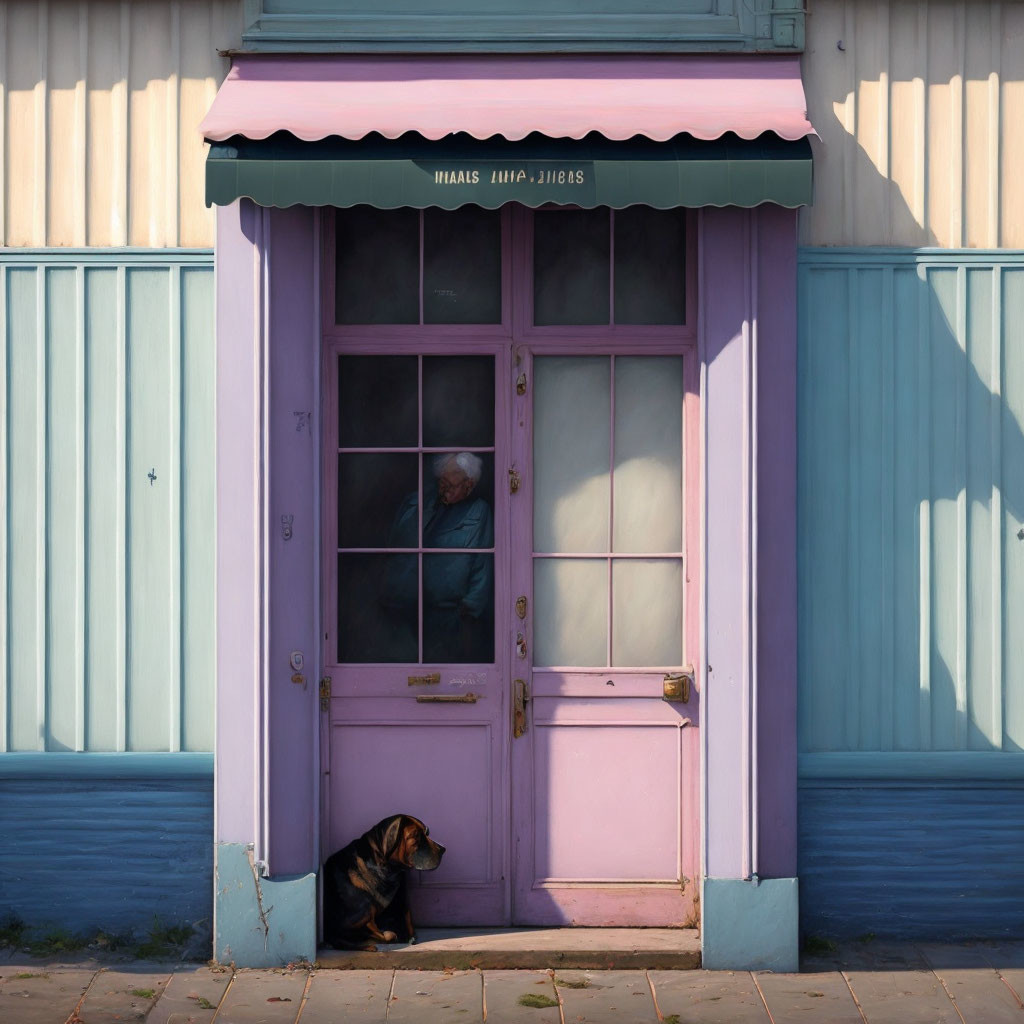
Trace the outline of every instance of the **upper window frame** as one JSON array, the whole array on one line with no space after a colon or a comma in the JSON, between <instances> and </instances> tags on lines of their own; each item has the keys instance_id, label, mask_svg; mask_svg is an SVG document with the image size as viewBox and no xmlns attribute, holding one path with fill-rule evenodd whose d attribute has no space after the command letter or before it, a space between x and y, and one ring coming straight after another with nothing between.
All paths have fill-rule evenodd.
<instances>
[{"instance_id":1,"label":"upper window frame","mask_svg":"<svg viewBox=\"0 0 1024 1024\"><path fill-rule=\"evenodd\" d=\"M685 346L695 345L697 337L697 248L696 211L686 208L685 322L681 324L651 325L569 325L535 326L533 322L533 209L511 203L501 207L501 322L488 324L339 324L335 322L336 280L336 208L330 208L323 220L322 243L322 275L323 287L321 307L322 331L325 342L365 340L410 340L442 335L453 341L477 339L513 339L533 342L584 339L603 346L614 346L619 342L649 343L668 342ZM537 208L545 212L579 210L575 205L548 204ZM609 278L610 306L613 310L614 255ZM422 289L422 252L421 248L421 285Z\"/></svg>"},{"instance_id":2,"label":"upper window frame","mask_svg":"<svg viewBox=\"0 0 1024 1024\"><path fill-rule=\"evenodd\" d=\"M507 206L500 209L501 227L501 318L498 323L466 324L423 323L423 210L420 210L420 324L336 324L336 245L338 208L331 208L324 219L322 260L323 264L322 328L324 339L382 338L403 339L425 337L425 332L442 333L453 338L505 338L509 336L512 314L511 216Z\"/></svg>"}]
</instances>

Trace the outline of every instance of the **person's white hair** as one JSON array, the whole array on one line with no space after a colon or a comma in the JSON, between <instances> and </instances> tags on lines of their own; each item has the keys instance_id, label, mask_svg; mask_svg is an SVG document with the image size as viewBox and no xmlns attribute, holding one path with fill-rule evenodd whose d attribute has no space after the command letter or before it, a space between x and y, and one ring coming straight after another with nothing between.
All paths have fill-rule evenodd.
<instances>
[{"instance_id":1,"label":"person's white hair","mask_svg":"<svg viewBox=\"0 0 1024 1024\"><path fill-rule=\"evenodd\" d=\"M470 452L460 452L458 453L446 453L436 456L433 462L433 470L435 477L441 477L448 468L454 465L476 484L480 481L483 465L481 458Z\"/></svg>"}]
</instances>

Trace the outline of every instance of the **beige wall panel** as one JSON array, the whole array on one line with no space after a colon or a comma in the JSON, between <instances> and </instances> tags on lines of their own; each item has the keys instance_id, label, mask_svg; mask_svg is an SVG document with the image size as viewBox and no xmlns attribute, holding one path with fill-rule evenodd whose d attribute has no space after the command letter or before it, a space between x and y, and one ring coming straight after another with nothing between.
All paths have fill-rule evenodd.
<instances>
[{"instance_id":1,"label":"beige wall panel","mask_svg":"<svg viewBox=\"0 0 1024 1024\"><path fill-rule=\"evenodd\" d=\"M972 28L965 33L964 90L964 150L965 244L970 247L984 247L999 234L998 215L1000 200L998 160L999 77L994 68L999 66L1001 43L1000 34L1001 4L997 3L971 12Z\"/></svg>"},{"instance_id":2,"label":"beige wall panel","mask_svg":"<svg viewBox=\"0 0 1024 1024\"><path fill-rule=\"evenodd\" d=\"M89 3L87 82L87 172L88 184L87 207L87 245L92 246L127 245L127 131L127 74L125 56L129 48L122 45L122 30L127 37L128 10L118 0Z\"/></svg>"},{"instance_id":3,"label":"beige wall panel","mask_svg":"<svg viewBox=\"0 0 1024 1024\"><path fill-rule=\"evenodd\" d=\"M1024 246L1024 201L1019 168L1024 155L1024 2L1011 0L810 0L804 70L810 117L822 139L815 143L816 204L801 215L801 241L809 245L879 245L993 248Z\"/></svg>"},{"instance_id":4,"label":"beige wall panel","mask_svg":"<svg viewBox=\"0 0 1024 1024\"><path fill-rule=\"evenodd\" d=\"M853 7L852 35L858 42L858 72L854 95L856 136L860 139L862 152L855 155L855 159L862 163L866 160L878 173L865 173L866 168L855 167L852 191L854 210L887 208L889 200L890 181L887 173L889 164L888 128L889 122L888 73L888 55L889 33L878 29L887 19L887 3L883 0L864 0ZM854 242L859 245L870 244L868 233L871 226L854 217Z\"/></svg>"},{"instance_id":5,"label":"beige wall panel","mask_svg":"<svg viewBox=\"0 0 1024 1024\"><path fill-rule=\"evenodd\" d=\"M85 244L86 180L85 167L85 74L83 52L88 42L85 4L61 4L55 6L48 19L47 60L48 117L46 141L47 165L47 237L67 239L64 244L80 246Z\"/></svg>"},{"instance_id":6,"label":"beige wall panel","mask_svg":"<svg viewBox=\"0 0 1024 1024\"><path fill-rule=\"evenodd\" d=\"M7 13L5 68L6 72L5 163L5 240L8 245L26 246L41 244L39 239L45 236L45 106L40 67L45 60L45 33L46 17L44 4L20 3L11 5Z\"/></svg>"},{"instance_id":7,"label":"beige wall panel","mask_svg":"<svg viewBox=\"0 0 1024 1024\"><path fill-rule=\"evenodd\" d=\"M1005 247L1024 248L1024 149L1024 4L1016 0L1002 4L1002 40L1001 61L1003 72L1001 88L1000 120L1002 131L1000 154L1000 176L1003 183L1001 219L1002 225L1002 243Z\"/></svg>"},{"instance_id":8,"label":"beige wall panel","mask_svg":"<svg viewBox=\"0 0 1024 1024\"><path fill-rule=\"evenodd\" d=\"M961 246L962 158L962 35L957 31L961 22L961 4L937 2L928 5L927 144L927 197L926 212L935 244L945 247Z\"/></svg>"},{"instance_id":9,"label":"beige wall panel","mask_svg":"<svg viewBox=\"0 0 1024 1024\"><path fill-rule=\"evenodd\" d=\"M168 124L176 119L176 53L171 52L175 41L172 21L179 5L172 3L131 5L131 50L128 81L129 101L129 244L143 246L173 246L177 242L175 219L169 224L163 198L168 187L169 166L176 154L171 151L168 142Z\"/></svg>"},{"instance_id":10,"label":"beige wall panel","mask_svg":"<svg viewBox=\"0 0 1024 1024\"><path fill-rule=\"evenodd\" d=\"M224 38L224 28L218 24L218 13L223 14L223 6L219 10L204 0L183 0L181 17L179 151L178 173L180 198L178 231L180 245L188 247L205 245L214 234L215 212L204 205L204 175L195 173L195 168L203 165L206 149L197 125L213 101L222 75L222 60L209 45L210 38Z\"/></svg>"},{"instance_id":11,"label":"beige wall panel","mask_svg":"<svg viewBox=\"0 0 1024 1024\"><path fill-rule=\"evenodd\" d=\"M242 0L0 0L0 138L2 145L0 244L15 246L84 246L209 247L214 242L214 220L203 202L203 145L197 128L228 66L216 51L240 45Z\"/></svg>"}]
</instances>

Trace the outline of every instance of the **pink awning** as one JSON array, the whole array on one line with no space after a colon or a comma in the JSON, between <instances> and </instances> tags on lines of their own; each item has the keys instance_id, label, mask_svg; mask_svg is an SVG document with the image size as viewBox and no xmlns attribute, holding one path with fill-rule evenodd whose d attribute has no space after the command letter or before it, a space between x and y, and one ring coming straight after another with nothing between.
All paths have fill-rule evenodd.
<instances>
[{"instance_id":1,"label":"pink awning","mask_svg":"<svg viewBox=\"0 0 1024 1024\"><path fill-rule=\"evenodd\" d=\"M433 141L460 131L482 140L497 135L515 141L535 132L551 137L580 139L593 131L615 141L641 135L662 142L684 132L701 140L717 139L728 131L749 140L769 131L789 141L815 133L808 121L798 56L753 56L553 57L377 57L373 58L238 55L200 129L209 141L222 141L237 135L260 140L282 130L308 142L334 136L357 140L374 131L391 140L411 131Z\"/></svg>"}]
</instances>

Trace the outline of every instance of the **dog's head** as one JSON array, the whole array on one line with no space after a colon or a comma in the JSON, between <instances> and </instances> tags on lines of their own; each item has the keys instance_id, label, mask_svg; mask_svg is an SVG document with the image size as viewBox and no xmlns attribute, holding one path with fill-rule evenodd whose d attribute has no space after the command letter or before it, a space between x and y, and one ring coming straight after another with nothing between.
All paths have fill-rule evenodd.
<instances>
[{"instance_id":1,"label":"dog's head","mask_svg":"<svg viewBox=\"0 0 1024 1024\"><path fill-rule=\"evenodd\" d=\"M381 821L372 831L384 859L406 867L424 871L436 869L440 864L445 848L429 838L429 829L422 821L409 815L399 814Z\"/></svg>"}]
</instances>

